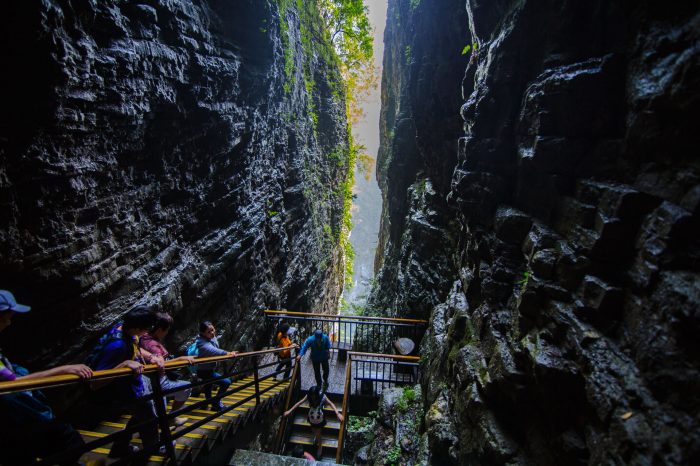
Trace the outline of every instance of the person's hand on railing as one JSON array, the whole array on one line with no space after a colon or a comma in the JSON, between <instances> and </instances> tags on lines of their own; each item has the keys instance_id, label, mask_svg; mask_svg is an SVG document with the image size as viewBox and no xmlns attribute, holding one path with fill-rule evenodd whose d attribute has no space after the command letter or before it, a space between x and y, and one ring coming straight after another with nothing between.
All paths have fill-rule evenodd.
<instances>
[{"instance_id":1,"label":"person's hand on railing","mask_svg":"<svg viewBox=\"0 0 700 466\"><path fill-rule=\"evenodd\" d=\"M131 360L126 360L121 363L114 368L128 368L132 370L135 374L139 374L143 373L143 365L135 361Z\"/></svg>"},{"instance_id":2,"label":"person's hand on railing","mask_svg":"<svg viewBox=\"0 0 700 466\"><path fill-rule=\"evenodd\" d=\"M338 420L342 423L344 419L344 416L341 414L337 413L336 415L337 415Z\"/></svg>"},{"instance_id":3,"label":"person's hand on railing","mask_svg":"<svg viewBox=\"0 0 700 466\"><path fill-rule=\"evenodd\" d=\"M57 368L57 373L76 375L84 379L88 379L93 376L93 372L91 368L86 365L82 364L77 364L73 365L67 365Z\"/></svg>"},{"instance_id":4,"label":"person's hand on railing","mask_svg":"<svg viewBox=\"0 0 700 466\"><path fill-rule=\"evenodd\" d=\"M165 366L165 361L163 357L154 355L150 357L149 363L154 364L161 370L163 370Z\"/></svg>"},{"instance_id":5,"label":"person's hand on railing","mask_svg":"<svg viewBox=\"0 0 700 466\"><path fill-rule=\"evenodd\" d=\"M287 417L291 414L292 410L287 410L289 411L285 411L283 414L283 417Z\"/></svg>"},{"instance_id":6,"label":"person's hand on railing","mask_svg":"<svg viewBox=\"0 0 700 466\"><path fill-rule=\"evenodd\" d=\"M237 356L238 352L236 351L231 351L227 353L229 357L230 356L235 356L233 357Z\"/></svg>"},{"instance_id":7,"label":"person's hand on railing","mask_svg":"<svg viewBox=\"0 0 700 466\"><path fill-rule=\"evenodd\" d=\"M195 359L197 359L193 356L181 356L174 359L172 360L174 361L178 361L178 360L182 361L186 361L191 365L195 363Z\"/></svg>"}]
</instances>

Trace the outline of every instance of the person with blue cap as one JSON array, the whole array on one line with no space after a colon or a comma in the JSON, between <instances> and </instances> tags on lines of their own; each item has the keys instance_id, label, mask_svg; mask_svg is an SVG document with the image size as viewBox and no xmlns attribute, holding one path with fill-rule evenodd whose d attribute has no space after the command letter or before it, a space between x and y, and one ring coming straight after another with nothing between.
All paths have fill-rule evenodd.
<instances>
[{"instance_id":1,"label":"person with blue cap","mask_svg":"<svg viewBox=\"0 0 700 466\"><path fill-rule=\"evenodd\" d=\"M323 370L323 392L327 391L328 387L329 367L329 360L331 344L329 338L321 329L317 329L311 336L307 338L303 345L297 358L299 362L309 348L311 349L311 360L313 365L316 382L316 386L321 386L321 367Z\"/></svg>"},{"instance_id":2,"label":"person with blue cap","mask_svg":"<svg viewBox=\"0 0 700 466\"><path fill-rule=\"evenodd\" d=\"M69 452L59 464L73 464L81 454L70 453L84 444L82 438L70 425L57 420L51 408L40 390L16 392L0 395L0 437L6 447L0 448L0 465L20 465L33 464L38 456L45 458L61 453ZM92 370L84 364L66 365L30 374L25 368L12 363L0 353L0 383L19 379L23 380L58 375L76 375L84 379L92 377ZM29 312L31 307L17 303L12 293L6 290L0 290L0 333L10 326L14 315Z\"/></svg>"}]
</instances>

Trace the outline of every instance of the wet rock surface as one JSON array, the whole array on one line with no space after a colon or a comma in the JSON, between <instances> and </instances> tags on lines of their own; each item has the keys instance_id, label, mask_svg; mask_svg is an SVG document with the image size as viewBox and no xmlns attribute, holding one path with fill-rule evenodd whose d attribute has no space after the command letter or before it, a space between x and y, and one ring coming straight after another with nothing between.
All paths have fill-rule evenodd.
<instances>
[{"instance_id":1,"label":"wet rock surface","mask_svg":"<svg viewBox=\"0 0 700 466\"><path fill-rule=\"evenodd\" d=\"M372 293L375 305L391 314L430 317L429 331L421 343L425 416L421 428L426 444L424 463L437 465L692 464L700 461L700 361L696 335L700 330L699 194L700 170L697 165L694 123L700 113L700 16L696 5L633 4L517 1L466 2L468 34L461 29L463 2L389 2L389 11L403 27L388 24L383 87L382 149L377 172L385 198L377 285ZM426 66L456 56L466 43L473 47L460 63L463 99L443 101L441 106L426 105ZM421 180L436 194L421 204L415 194ZM425 39L435 30L422 29L439 16L438 40ZM450 73L435 74L434 80L448 90ZM460 114L464 125L458 136L448 130ZM428 223L433 241L415 241ZM427 222L416 222L418 211Z\"/></svg>"},{"instance_id":2,"label":"wet rock surface","mask_svg":"<svg viewBox=\"0 0 700 466\"><path fill-rule=\"evenodd\" d=\"M337 190L347 175L347 167L327 155L348 149L343 97L338 91L338 70L301 45L298 15L293 8L281 14L276 2L263 0L221 1L55 1L8 4L2 20L4 70L0 91L4 103L0 133L0 197L5 215L0 227L1 283L34 309L3 334L3 349L13 360L36 365L80 359L101 331L137 302L155 304L175 315L171 344L175 348L194 335L196 321L211 318L223 334L222 345L248 349L268 338L260 309L284 307L301 311L327 311L335 307L342 284L341 251L325 231L340 231L342 200ZM306 91L303 66L316 86L312 97ZM298 65L286 74L285 57Z\"/></svg>"},{"instance_id":3,"label":"wet rock surface","mask_svg":"<svg viewBox=\"0 0 700 466\"><path fill-rule=\"evenodd\" d=\"M384 390L380 396L377 413L371 428L370 435L364 435L365 439L369 440L369 444L354 451L346 451L346 456L347 462L357 466L364 465L389 465L393 464L409 466L424 464L427 448L425 438L420 438L419 429L423 417L422 394L420 384L413 387L397 387ZM353 453L352 457L347 455Z\"/></svg>"}]
</instances>

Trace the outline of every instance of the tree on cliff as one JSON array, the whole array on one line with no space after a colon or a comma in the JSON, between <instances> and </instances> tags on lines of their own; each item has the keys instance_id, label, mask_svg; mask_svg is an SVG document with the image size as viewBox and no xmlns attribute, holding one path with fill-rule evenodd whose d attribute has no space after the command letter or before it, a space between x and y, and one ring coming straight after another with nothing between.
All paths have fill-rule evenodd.
<instances>
[{"instance_id":1,"label":"tree on cliff","mask_svg":"<svg viewBox=\"0 0 700 466\"><path fill-rule=\"evenodd\" d=\"M372 30L368 17L368 10L363 0L318 0L321 15L332 44L341 63L341 69L347 89L348 118L351 124L357 123L363 115L360 104L367 96L371 89L376 87L378 80L378 74L373 61L373 47Z\"/></svg>"}]
</instances>

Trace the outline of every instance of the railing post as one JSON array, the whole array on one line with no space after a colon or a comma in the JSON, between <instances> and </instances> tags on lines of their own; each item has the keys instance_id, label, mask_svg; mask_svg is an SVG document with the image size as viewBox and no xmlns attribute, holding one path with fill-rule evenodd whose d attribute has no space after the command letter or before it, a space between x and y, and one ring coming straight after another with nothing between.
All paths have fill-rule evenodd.
<instances>
[{"instance_id":1,"label":"railing post","mask_svg":"<svg viewBox=\"0 0 700 466\"><path fill-rule=\"evenodd\" d=\"M256 406L260 405L259 381L257 358L257 357L253 359L253 370L255 386L255 390Z\"/></svg>"},{"instance_id":2,"label":"railing post","mask_svg":"<svg viewBox=\"0 0 700 466\"><path fill-rule=\"evenodd\" d=\"M166 453L173 463L174 465L176 461L175 452L175 448L173 444L169 421L168 421L166 409L166 400L163 394L162 388L160 384L160 372L154 372L149 375L150 378L154 396L153 401L154 401L158 422L161 432L161 441L165 442L164 444Z\"/></svg>"}]
</instances>

